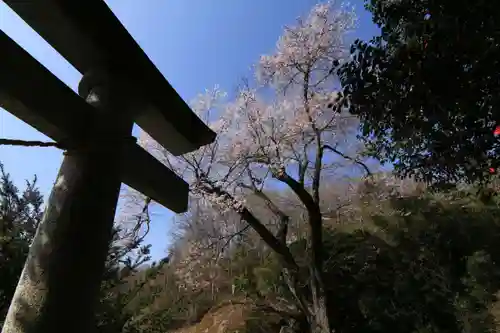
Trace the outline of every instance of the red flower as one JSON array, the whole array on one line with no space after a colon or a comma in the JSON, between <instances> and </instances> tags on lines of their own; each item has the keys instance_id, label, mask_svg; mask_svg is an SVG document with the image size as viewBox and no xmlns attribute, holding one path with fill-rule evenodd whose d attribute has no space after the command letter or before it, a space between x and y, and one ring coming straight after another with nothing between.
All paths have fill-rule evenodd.
<instances>
[{"instance_id":1,"label":"red flower","mask_svg":"<svg viewBox=\"0 0 500 333\"><path fill-rule=\"evenodd\" d=\"M489 172L491 173L495 173L495 168L489 168Z\"/></svg>"},{"instance_id":2,"label":"red flower","mask_svg":"<svg viewBox=\"0 0 500 333\"><path fill-rule=\"evenodd\" d=\"M498 135L500 135L500 125L496 127L493 133L495 136Z\"/></svg>"}]
</instances>

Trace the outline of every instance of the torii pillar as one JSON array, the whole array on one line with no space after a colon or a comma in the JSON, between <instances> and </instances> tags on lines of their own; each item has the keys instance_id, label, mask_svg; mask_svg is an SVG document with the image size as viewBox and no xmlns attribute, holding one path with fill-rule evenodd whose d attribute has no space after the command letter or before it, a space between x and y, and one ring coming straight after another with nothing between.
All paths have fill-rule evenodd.
<instances>
[{"instance_id":1,"label":"torii pillar","mask_svg":"<svg viewBox=\"0 0 500 333\"><path fill-rule=\"evenodd\" d=\"M121 183L122 166L127 163L125 150L133 125L132 119L126 114L127 108L126 102L119 96L114 95L119 87L111 82L93 82L96 86L87 97L87 101L95 105L101 111L88 131L88 139L73 147L68 147L47 204L43 218L38 228L6 318L2 332L9 333L48 332L62 331L75 332L92 332L94 307L100 284L109 244L112 237L113 221Z\"/></svg>"},{"instance_id":2,"label":"torii pillar","mask_svg":"<svg viewBox=\"0 0 500 333\"><path fill-rule=\"evenodd\" d=\"M4 324L2 333L35 333L62 332L87 333L92 330L94 311L111 234L120 185L122 181L175 212L182 212L187 209L188 185L138 145L131 134L133 123L137 123L164 147L175 155L186 153L213 141L216 135L190 110L144 54L102 0L87 0L76 5L72 0L4 0L17 13L84 75L79 87L80 97L74 93L7 36L0 31L0 106L37 129L66 148L65 157L49 199L44 216L35 236L30 252Z\"/></svg>"}]
</instances>

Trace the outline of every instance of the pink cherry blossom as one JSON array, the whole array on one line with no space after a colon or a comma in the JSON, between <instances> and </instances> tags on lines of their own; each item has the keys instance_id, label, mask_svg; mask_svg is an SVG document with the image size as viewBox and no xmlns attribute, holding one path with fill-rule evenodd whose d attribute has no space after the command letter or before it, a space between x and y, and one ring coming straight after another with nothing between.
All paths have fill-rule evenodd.
<instances>
[{"instance_id":1,"label":"pink cherry blossom","mask_svg":"<svg viewBox=\"0 0 500 333\"><path fill-rule=\"evenodd\" d=\"M199 95L191 104L192 108L218 135L215 143L180 157L173 157L143 132L140 136L140 143L161 161L189 182L193 196L203 197L224 211L242 209L245 204L245 194L258 183L261 189L275 181L272 176L279 170L288 170L293 165L305 167L313 165L316 148L323 145L338 146L344 144L346 133L355 128L356 120L342 112L332 112L328 105L336 100L335 84L335 69L347 56L346 34L356 26L356 17L352 8L331 1L316 5L304 19L299 18L296 25L285 28L284 34L279 38L275 52L269 55L262 56L255 73L260 83L257 87L244 86L232 101L226 101L227 95L217 86ZM263 98L262 89L275 92L273 98ZM221 191L229 195L220 196Z\"/></svg>"}]
</instances>

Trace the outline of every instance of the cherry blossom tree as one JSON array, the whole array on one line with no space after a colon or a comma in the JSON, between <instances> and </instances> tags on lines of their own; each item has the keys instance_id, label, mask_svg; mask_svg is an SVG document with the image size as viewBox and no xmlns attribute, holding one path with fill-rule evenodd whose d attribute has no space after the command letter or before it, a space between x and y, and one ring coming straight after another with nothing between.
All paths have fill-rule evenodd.
<instances>
[{"instance_id":1,"label":"cherry blossom tree","mask_svg":"<svg viewBox=\"0 0 500 333\"><path fill-rule=\"evenodd\" d=\"M233 211L253 229L281 260L284 278L295 300L296 306L307 318L313 332L331 332L328 316L328 302L323 275L323 214L320 202L320 186L325 174L338 168L340 159L343 166L358 167L361 172L370 172L365 164L356 158L356 148L348 141L355 136L358 121L343 110L338 101L336 70L348 57L347 34L357 25L353 8L331 2L316 4L307 16L298 20L294 26L286 27L273 54L262 56L255 69L255 84L246 83L239 90L233 101L226 101L226 94L217 87L202 94L193 102L192 108L218 135L215 142L192 153L177 157L170 155L143 132L140 141L144 147L190 183L192 195L204 199L223 213ZM300 286L299 267L287 244L290 217L267 193L279 184L284 184L295 194L307 213L309 251L311 259L309 285L310 294L306 294ZM249 195L257 197L265 204L274 223L266 223L253 212L247 201ZM331 111L332 102L340 105L335 112Z\"/></svg>"}]
</instances>

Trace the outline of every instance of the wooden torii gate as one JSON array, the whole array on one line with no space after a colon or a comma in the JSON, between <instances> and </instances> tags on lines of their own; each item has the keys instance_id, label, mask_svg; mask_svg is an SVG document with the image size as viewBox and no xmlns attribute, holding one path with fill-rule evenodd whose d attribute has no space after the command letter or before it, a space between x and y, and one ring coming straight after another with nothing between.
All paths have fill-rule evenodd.
<instances>
[{"instance_id":1,"label":"wooden torii gate","mask_svg":"<svg viewBox=\"0 0 500 333\"><path fill-rule=\"evenodd\" d=\"M2 330L3 333L92 332L93 311L98 293L111 233L120 185L122 181L171 210L181 213L187 209L188 185L137 144L131 133L134 122L174 155L183 154L210 143L215 139L215 134L194 114L151 62L102 0L5 0L3 1L83 74L78 96L0 30L0 106L54 140L65 150L65 156L47 205L42 222L39 226Z\"/></svg>"}]
</instances>

